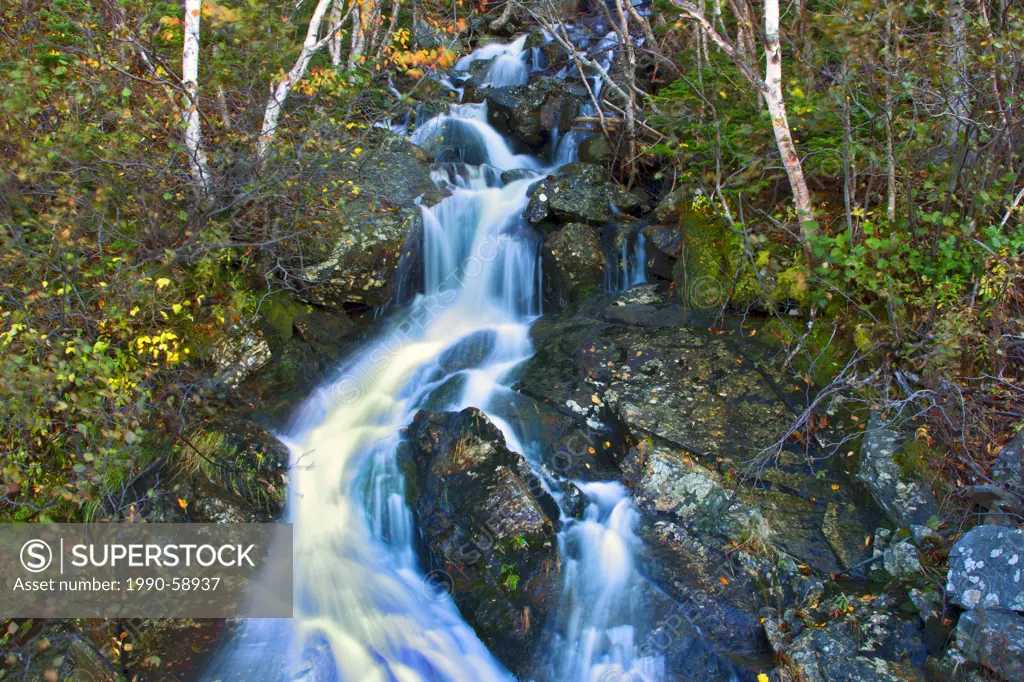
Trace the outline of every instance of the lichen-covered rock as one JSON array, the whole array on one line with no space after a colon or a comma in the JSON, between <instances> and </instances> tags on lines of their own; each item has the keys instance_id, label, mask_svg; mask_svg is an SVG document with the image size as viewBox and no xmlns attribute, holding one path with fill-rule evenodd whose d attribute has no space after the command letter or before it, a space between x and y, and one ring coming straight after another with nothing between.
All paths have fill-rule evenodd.
<instances>
[{"instance_id":1,"label":"lichen-covered rock","mask_svg":"<svg viewBox=\"0 0 1024 682\"><path fill-rule=\"evenodd\" d=\"M603 283L607 260L601 245L599 236L593 228L581 223L571 223L550 234L544 242L545 275L567 300L577 300L595 291Z\"/></svg>"},{"instance_id":2,"label":"lichen-covered rock","mask_svg":"<svg viewBox=\"0 0 1024 682\"><path fill-rule=\"evenodd\" d=\"M635 500L641 509L670 515L694 528L705 532L717 534L738 543L767 540L769 530L758 509L746 507L723 489L716 474L700 464L684 451L655 444L652 439L645 439L631 449L620 462L626 483L631 486Z\"/></svg>"},{"instance_id":3,"label":"lichen-covered rock","mask_svg":"<svg viewBox=\"0 0 1024 682\"><path fill-rule=\"evenodd\" d=\"M1016 682L1024 679L1024 616L1012 613L993 610L970 610L961 615L956 632L956 646L967 660L995 672L1006 682Z\"/></svg>"},{"instance_id":4,"label":"lichen-covered rock","mask_svg":"<svg viewBox=\"0 0 1024 682\"><path fill-rule=\"evenodd\" d=\"M550 208L549 203L554 190L554 181L548 177L538 182L531 191L529 202L524 210L523 217L531 224L535 226L550 216Z\"/></svg>"},{"instance_id":5,"label":"lichen-covered rock","mask_svg":"<svg viewBox=\"0 0 1024 682\"><path fill-rule=\"evenodd\" d=\"M611 181L611 175L609 170L604 166L590 163L574 162L563 166L558 169L558 174L569 178L571 182L582 182L594 185L605 183Z\"/></svg>"},{"instance_id":6,"label":"lichen-covered rock","mask_svg":"<svg viewBox=\"0 0 1024 682\"><path fill-rule=\"evenodd\" d=\"M701 329L680 326L684 319L681 308L666 304L614 303L594 299L592 308L586 305L536 329L536 355L522 367L517 389L601 422L622 424L638 438L647 435L659 437L675 447L699 455L751 455L783 436L793 416L776 388L789 388L781 378L771 385L765 375L765 367L756 366L759 358L768 364L755 347L741 351L730 339Z\"/></svg>"},{"instance_id":7,"label":"lichen-covered rock","mask_svg":"<svg viewBox=\"0 0 1024 682\"><path fill-rule=\"evenodd\" d=\"M792 644L787 652L790 662L789 666L779 670L781 680L799 680L803 682L924 682L923 672L909 662L887 660L868 651L862 651L846 623L836 622L824 628L808 628Z\"/></svg>"},{"instance_id":8,"label":"lichen-covered rock","mask_svg":"<svg viewBox=\"0 0 1024 682\"><path fill-rule=\"evenodd\" d=\"M266 365L271 359L271 351L262 333L258 329L245 332L241 331L226 338L213 348L210 357L218 377L229 387L236 388L250 376Z\"/></svg>"},{"instance_id":9,"label":"lichen-covered rock","mask_svg":"<svg viewBox=\"0 0 1024 682\"><path fill-rule=\"evenodd\" d=\"M1024 473L1021 472L1024 465L1024 432L1020 432L1015 436L1000 450L992 467L992 476L993 480L1003 485L1013 492L1024 495Z\"/></svg>"},{"instance_id":10,"label":"lichen-covered rock","mask_svg":"<svg viewBox=\"0 0 1024 682\"><path fill-rule=\"evenodd\" d=\"M892 522L902 528L914 525L925 525L939 518L938 506L933 493L920 481L912 479L902 472L895 459L896 454L904 444L904 438L900 431L890 425L877 411L873 411L862 440L860 470L856 477L867 486L874 500Z\"/></svg>"},{"instance_id":11,"label":"lichen-covered rock","mask_svg":"<svg viewBox=\"0 0 1024 682\"><path fill-rule=\"evenodd\" d=\"M967 609L980 608L1024 612L1024 531L997 526L986 525L974 528L964 535L954 546L950 553L946 589L951 602Z\"/></svg>"},{"instance_id":12,"label":"lichen-covered rock","mask_svg":"<svg viewBox=\"0 0 1024 682\"><path fill-rule=\"evenodd\" d=\"M452 596L464 617L496 656L513 671L523 671L530 661L522 654L530 649L559 600L560 568L553 518L558 519L558 509L522 456L508 449L501 433L480 410L469 408L459 413L419 412L408 429L400 457L413 472L412 508L426 545L425 563L451 576Z\"/></svg>"},{"instance_id":13,"label":"lichen-covered rock","mask_svg":"<svg viewBox=\"0 0 1024 682\"><path fill-rule=\"evenodd\" d=\"M328 230L330 245L300 275L306 287L299 293L303 299L316 304L341 310L345 305L379 306L392 298L394 280L406 246L415 244L421 226L421 211L415 200L421 196L429 206L443 196L429 178L429 155L405 139L386 130L376 128L367 141L368 149L352 165L353 184L360 189L357 196L350 196L338 210L334 225Z\"/></svg>"},{"instance_id":14,"label":"lichen-covered rock","mask_svg":"<svg viewBox=\"0 0 1024 682\"><path fill-rule=\"evenodd\" d=\"M749 571L722 551L718 540L704 540L681 525L664 521L659 521L642 529L644 571L679 603L685 621L698 627L718 651L753 664L758 661L764 666L770 663L770 651L763 635L758 612L757 589Z\"/></svg>"},{"instance_id":15,"label":"lichen-covered rock","mask_svg":"<svg viewBox=\"0 0 1024 682\"><path fill-rule=\"evenodd\" d=\"M599 134L595 134L586 138L580 145L578 155L580 161L588 163L599 163L606 162L613 152L612 147L606 136Z\"/></svg>"}]
</instances>

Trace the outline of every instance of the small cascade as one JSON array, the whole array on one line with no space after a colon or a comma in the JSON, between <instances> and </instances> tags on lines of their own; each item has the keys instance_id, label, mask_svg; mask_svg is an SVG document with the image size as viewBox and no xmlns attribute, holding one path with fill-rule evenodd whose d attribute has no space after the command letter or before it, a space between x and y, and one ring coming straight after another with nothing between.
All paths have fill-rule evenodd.
<instances>
[{"instance_id":1,"label":"small cascade","mask_svg":"<svg viewBox=\"0 0 1024 682\"><path fill-rule=\"evenodd\" d=\"M383 681L404 682L514 682L459 614L451 599L426 580L417 557L418 532L407 499L407 481L397 456L402 433L419 409L458 410L471 406L482 409L505 436L508 447L523 454L557 500L561 482L538 465L536 431L543 427L516 415L516 394L510 387L516 367L533 355L529 328L542 312L541 236L522 218L535 177L503 182L502 171L525 169L543 173L574 160L587 131L571 131L554 146L554 168L529 155L516 153L488 122L485 104L453 104L449 112L418 125L409 139L434 157L431 179L450 194L433 207L422 207L423 289L404 310L393 311L384 333L344 363L335 377L299 409L285 438L293 453L290 514L295 527L295 622L253 622L208 672L207 680L276 681L286 660L289 679L311 682ZM636 566L638 513L627 489L615 482L576 482L586 501L582 520L563 515L558 541L564 566L561 599L556 617L547 626L535 666L543 682L665 681L663 658L642 653L640 643L651 629L649 596ZM454 71L465 72L476 60L493 59L488 84L523 78L540 63L524 37L505 45L491 44L459 60ZM615 286L623 289L646 280L643 236L641 232L631 241L623 238ZM616 45L614 32L603 37L592 52L609 66Z\"/></svg>"}]
</instances>

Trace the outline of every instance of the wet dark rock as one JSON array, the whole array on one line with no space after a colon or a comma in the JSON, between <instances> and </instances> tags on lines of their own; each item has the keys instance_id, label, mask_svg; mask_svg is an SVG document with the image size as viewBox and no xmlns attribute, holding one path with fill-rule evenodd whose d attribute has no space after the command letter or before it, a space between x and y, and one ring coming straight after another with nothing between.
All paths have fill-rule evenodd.
<instances>
[{"instance_id":1,"label":"wet dark rock","mask_svg":"<svg viewBox=\"0 0 1024 682\"><path fill-rule=\"evenodd\" d=\"M759 350L749 347L742 352L729 338L691 327L643 327L612 322L605 315L609 303L617 310L614 297L592 299L546 324L535 326L537 354L523 366L517 388L528 394L580 413L598 411L603 419L624 425L639 438L648 433L690 453L725 455L751 454L774 442L785 430L793 416L759 366ZM668 316L679 310L677 306L661 305L657 310Z\"/></svg>"},{"instance_id":2,"label":"wet dark rock","mask_svg":"<svg viewBox=\"0 0 1024 682\"><path fill-rule=\"evenodd\" d=\"M925 682L923 672L908 661L893 661L876 655L870 650L862 651L854 634L858 629L845 622L835 622L824 628L808 628L797 637L785 652L790 661L787 667L779 669L780 679L807 682ZM862 642L869 636L862 632Z\"/></svg>"},{"instance_id":3,"label":"wet dark rock","mask_svg":"<svg viewBox=\"0 0 1024 682\"><path fill-rule=\"evenodd\" d=\"M865 536L860 534L863 530L862 526L856 521L856 506L850 503L844 503L828 502L822 524L822 533L831 547L843 569L848 570L861 564L871 556L865 546ZM866 572L862 568L853 572L852 577L861 578L866 577Z\"/></svg>"},{"instance_id":4,"label":"wet dark rock","mask_svg":"<svg viewBox=\"0 0 1024 682\"><path fill-rule=\"evenodd\" d=\"M907 440L904 434L890 424L878 412L873 411L863 438L861 448L861 468L856 477L867 486L875 502L896 526L925 525L939 518L938 506L933 494L924 483L905 474L895 460L895 456Z\"/></svg>"},{"instance_id":5,"label":"wet dark rock","mask_svg":"<svg viewBox=\"0 0 1024 682\"><path fill-rule=\"evenodd\" d=\"M993 671L1003 680L1010 682L1024 680L1024 616L1012 613L990 610L970 610L961 615L956 632L956 646L968 661Z\"/></svg>"},{"instance_id":6,"label":"wet dark rock","mask_svg":"<svg viewBox=\"0 0 1024 682\"><path fill-rule=\"evenodd\" d=\"M543 253L545 265L544 270L545 277L562 296L569 300L577 300L595 292L603 282L607 261L601 245L599 236L593 228L581 223L571 223L546 236Z\"/></svg>"},{"instance_id":7,"label":"wet dark rock","mask_svg":"<svg viewBox=\"0 0 1024 682\"><path fill-rule=\"evenodd\" d=\"M586 138L580 145L578 155L580 161L588 163L598 163L607 162L613 151L611 144L606 136L598 134L594 134Z\"/></svg>"},{"instance_id":8,"label":"wet dark rock","mask_svg":"<svg viewBox=\"0 0 1024 682\"><path fill-rule=\"evenodd\" d=\"M498 88L488 91L486 97L488 108L488 122L498 131L512 136L537 149L545 143L553 131L566 132L571 128L584 94L560 79L543 77L535 80L528 85Z\"/></svg>"},{"instance_id":9,"label":"wet dark rock","mask_svg":"<svg viewBox=\"0 0 1024 682\"><path fill-rule=\"evenodd\" d=\"M538 178L539 176L537 172L526 169L515 169L513 170L505 171L501 173L501 180L506 185L519 180L523 179Z\"/></svg>"},{"instance_id":10,"label":"wet dark rock","mask_svg":"<svg viewBox=\"0 0 1024 682\"><path fill-rule=\"evenodd\" d=\"M565 165L558 169L558 174L569 178L571 182L576 183L581 182L594 185L610 182L611 178L610 171L605 166L589 163L575 162Z\"/></svg>"},{"instance_id":11,"label":"wet dark rock","mask_svg":"<svg viewBox=\"0 0 1024 682\"><path fill-rule=\"evenodd\" d=\"M987 525L974 528L964 535L954 546L950 553L946 589L950 601L967 609L976 608L1024 612L1024 531L997 526Z\"/></svg>"},{"instance_id":12,"label":"wet dark rock","mask_svg":"<svg viewBox=\"0 0 1024 682\"><path fill-rule=\"evenodd\" d=\"M554 191L554 180L546 178L543 179L531 190L530 199L526 208L524 211L523 216L529 223L536 226L550 216L550 199Z\"/></svg>"},{"instance_id":13,"label":"wet dark rock","mask_svg":"<svg viewBox=\"0 0 1024 682\"><path fill-rule=\"evenodd\" d=\"M429 178L429 163L432 159L421 149L389 131L377 128L367 140L367 150L354 162L351 171L354 185L360 187L358 196L350 197L339 207L335 224L329 228L329 244L300 275L306 287L299 295L309 302L342 311L345 305L379 306L391 299L400 260L407 244L415 242L417 231L422 229L420 208L414 203L418 197L424 197L425 204L436 203L442 196Z\"/></svg>"},{"instance_id":14,"label":"wet dark rock","mask_svg":"<svg viewBox=\"0 0 1024 682\"><path fill-rule=\"evenodd\" d=\"M585 180L568 177L561 177L556 181L549 200L550 211L560 220L599 223L606 221L615 215L615 211L630 214L640 213L643 203L637 196L613 183L593 184Z\"/></svg>"},{"instance_id":15,"label":"wet dark rock","mask_svg":"<svg viewBox=\"0 0 1024 682\"><path fill-rule=\"evenodd\" d=\"M660 521L640 529L644 541L643 560L639 565L649 578L668 592L676 601L686 621L695 624L711 642L716 650L751 665L760 664L765 667L770 661L770 651L763 635L758 612L757 589L749 572L729 558L720 548L721 543L704 539L679 524Z\"/></svg>"},{"instance_id":16,"label":"wet dark rock","mask_svg":"<svg viewBox=\"0 0 1024 682\"><path fill-rule=\"evenodd\" d=\"M527 655L559 599L560 568L553 520L558 518L557 507L521 455L508 449L500 431L478 410L470 408L458 413L419 412L407 431L400 456L414 472L411 505L426 546L425 563L451 577L452 597L467 621L501 661L515 672L528 664Z\"/></svg>"}]
</instances>

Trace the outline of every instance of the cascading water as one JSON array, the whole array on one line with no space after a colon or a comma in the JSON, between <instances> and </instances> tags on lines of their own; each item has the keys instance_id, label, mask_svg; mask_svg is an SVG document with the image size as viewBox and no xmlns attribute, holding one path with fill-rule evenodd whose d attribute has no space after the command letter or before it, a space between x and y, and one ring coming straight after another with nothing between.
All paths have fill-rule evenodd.
<instances>
[{"instance_id":1,"label":"cascading water","mask_svg":"<svg viewBox=\"0 0 1024 682\"><path fill-rule=\"evenodd\" d=\"M425 289L377 342L348 360L333 382L320 389L300 410L286 439L293 452L291 519L295 525L296 616L292 626L277 621L253 621L208 673L208 680L280 680L281 661L288 660L289 678L309 681L511 681L445 595L426 582L414 550L416 528L405 498L405 483L395 455L401 432L419 409L482 408L505 435L508 445L537 464L527 429L512 417L515 394L508 386L514 368L532 355L528 328L540 313L540 238L522 219L532 178L502 184L500 171L515 169L546 170L535 157L513 154L502 137L488 125L481 105L461 105L419 127L410 139L436 156L433 180L452 194L432 208L423 208ZM647 607L634 562L636 510L621 484L578 482L588 504L582 521L564 516L558 544L565 564L562 602L536 666L540 678L554 682L605 682L633 678L653 682L663 678L663 660L639 654L637 639L649 628ZM558 481L545 479L555 491Z\"/></svg>"}]
</instances>

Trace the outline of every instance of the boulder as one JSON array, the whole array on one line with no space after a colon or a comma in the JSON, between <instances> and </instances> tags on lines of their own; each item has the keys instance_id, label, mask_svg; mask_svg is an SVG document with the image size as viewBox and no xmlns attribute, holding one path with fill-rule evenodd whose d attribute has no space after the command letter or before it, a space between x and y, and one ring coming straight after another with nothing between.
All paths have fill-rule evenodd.
<instances>
[{"instance_id":1,"label":"boulder","mask_svg":"<svg viewBox=\"0 0 1024 682\"><path fill-rule=\"evenodd\" d=\"M904 474L894 457L903 446L906 439L902 433L883 418L879 412L872 411L862 442L860 468L856 478L866 485L874 500L886 515L897 527L904 528L913 525L925 525L939 518L938 506L933 493L922 482Z\"/></svg>"},{"instance_id":2,"label":"boulder","mask_svg":"<svg viewBox=\"0 0 1024 682\"><path fill-rule=\"evenodd\" d=\"M967 609L980 608L1024 612L1024 531L997 526L987 525L974 528L957 541L950 553L946 589L951 602Z\"/></svg>"},{"instance_id":3,"label":"boulder","mask_svg":"<svg viewBox=\"0 0 1024 682\"><path fill-rule=\"evenodd\" d=\"M1024 473L1022 473L1022 463L1024 463L1024 432L1019 432L1000 450L992 467L992 479L1019 495L1024 495Z\"/></svg>"},{"instance_id":4,"label":"boulder","mask_svg":"<svg viewBox=\"0 0 1024 682\"><path fill-rule=\"evenodd\" d=\"M411 506L424 538L426 564L450 577L452 596L461 613L493 653L513 672L524 671L530 660L523 652L530 651L558 602L561 569L553 519L558 519L558 508L521 455L508 449L501 433L479 409L469 408L459 413L419 412L407 431L399 457L412 472Z\"/></svg>"},{"instance_id":5,"label":"boulder","mask_svg":"<svg viewBox=\"0 0 1024 682\"><path fill-rule=\"evenodd\" d=\"M720 549L721 541L712 539L706 540L681 525L667 521L659 521L643 527L640 532L643 542L642 570L677 602L686 622L698 627L718 651L749 664L770 665L771 653L763 635L758 612L757 589L752 574Z\"/></svg>"},{"instance_id":6,"label":"boulder","mask_svg":"<svg viewBox=\"0 0 1024 682\"><path fill-rule=\"evenodd\" d=\"M423 196L425 204L435 203L443 196L430 179L429 168L430 157L425 152L403 138L385 129L375 129L366 142L368 150L351 163L348 171L359 195L350 195L338 210L335 224L327 230L329 242L326 248L313 256L314 263L301 270L301 279L305 287L299 294L305 301L341 311L347 306L381 306L393 297L395 280L402 257L415 258L407 247L415 244L422 229L421 211L415 200Z\"/></svg>"},{"instance_id":7,"label":"boulder","mask_svg":"<svg viewBox=\"0 0 1024 682\"><path fill-rule=\"evenodd\" d=\"M231 388L236 388L248 378L271 361L271 352L266 340L260 330L246 330L239 328L215 346L209 355L218 378Z\"/></svg>"},{"instance_id":8,"label":"boulder","mask_svg":"<svg viewBox=\"0 0 1024 682\"><path fill-rule=\"evenodd\" d=\"M594 134L586 138L580 145L578 152L578 156L580 161L588 163L598 163L607 162L613 151L611 144L606 136L598 134Z\"/></svg>"},{"instance_id":9,"label":"boulder","mask_svg":"<svg viewBox=\"0 0 1024 682\"><path fill-rule=\"evenodd\" d=\"M696 455L749 456L781 438L794 417L778 390L796 391L781 377L769 383L767 350L748 346L742 351L731 339L705 330L678 326L683 318L681 307L668 304L625 303L625 297L596 297L544 325L535 326L535 356L521 367L517 390L604 423L626 427L637 440L647 434L664 440L669 445Z\"/></svg>"},{"instance_id":10,"label":"boulder","mask_svg":"<svg viewBox=\"0 0 1024 682\"><path fill-rule=\"evenodd\" d=\"M968 661L993 671L1003 680L1010 682L1024 680L1024 616L1012 613L993 610L970 610L961 615L956 632L956 646Z\"/></svg>"},{"instance_id":11,"label":"boulder","mask_svg":"<svg viewBox=\"0 0 1024 682\"><path fill-rule=\"evenodd\" d=\"M553 131L566 132L571 128L585 93L579 87L573 86L560 79L544 77L535 80L527 85L496 88L488 91L486 97L489 123L499 132L510 135L535 148L542 146L550 137Z\"/></svg>"},{"instance_id":12,"label":"boulder","mask_svg":"<svg viewBox=\"0 0 1024 682\"><path fill-rule=\"evenodd\" d=\"M578 221L596 223L602 223L613 217L616 211L629 214L638 214L643 206L642 200L634 194L613 183L608 182L595 184L584 178L562 177L556 181L549 199L550 212L557 218L563 221Z\"/></svg>"},{"instance_id":13,"label":"boulder","mask_svg":"<svg viewBox=\"0 0 1024 682\"><path fill-rule=\"evenodd\" d=\"M846 622L835 622L824 628L808 628L797 637L785 652L790 662L787 667L779 670L779 680L809 682L925 682L923 672L909 662L888 660L869 650L865 652L850 633L851 629ZM861 631L862 640L867 634L867 628Z\"/></svg>"},{"instance_id":14,"label":"boulder","mask_svg":"<svg viewBox=\"0 0 1024 682\"><path fill-rule=\"evenodd\" d=\"M677 521L704 532L715 534L739 544L753 540L763 542L768 536L768 527L757 509L744 506L721 487L718 475L695 461L692 456L681 450L657 444L647 437L630 450L620 463L624 473L623 479L631 487L637 506L646 511L668 515Z\"/></svg>"},{"instance_id":15,"label":"boulder","mask_svg":"<svg viewBox=\"0 0 1024 682\"><path fill-rule=\"evenodd\" d=\"M602 248L599 235L593 228L581 223L571 223L549 234L544 243L543 251L544 261L544 274L561 296L569 300L578 300L596 291L603 283L607 260Z\"/></svg>"},{"instance_id":16,"label":"boulder","mask_svg":"<svg viewBox=\"0 0 1024 682\"><path fill-rule=\"evenodd\" d=\"M286 504L290 455L288 448L271 433L257 424L229 411L198 425L183 438L180 459L187 473L188 485L173 494L185 501L188 513L197 515L196 521L231 522L244 518L248 520L272 520L280 517Z\"/></svg>"}]
</instances>

